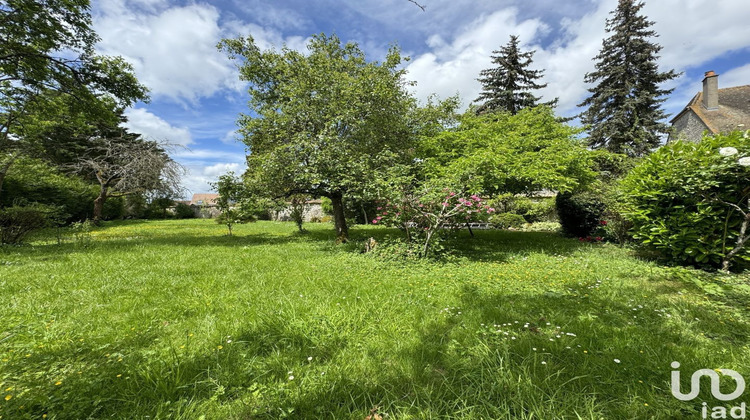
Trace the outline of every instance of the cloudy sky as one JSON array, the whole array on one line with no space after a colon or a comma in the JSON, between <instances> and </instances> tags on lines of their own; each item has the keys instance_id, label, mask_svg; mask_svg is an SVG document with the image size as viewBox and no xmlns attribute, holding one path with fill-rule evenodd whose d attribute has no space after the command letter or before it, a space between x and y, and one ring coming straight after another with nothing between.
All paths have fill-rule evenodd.
<instances>
[{"instance_id":1,"label":"cloudy sky","mask_svg":"<svg viewBox=\"0 0 750 420\"><path fill-rule=\"evenodd\" d=\"M94 27L100 36L99 53L124 56L134 66L139 80L150 88L152 100L147 104L138 104L127 111L129 129L157 140L167 140L187 147L173 152L173 156L188 168L189 174L184 183L190 194L211 191L208 183L227 171L241 172L244 168L245 147L234 138L236 116L246 110L247 94L232 63L214 47L220 39L251 35L262 48L277 48L285 45L302 50L311 33L335 33L345 41L356 41L371 60L382 59L389 46L395 43L412 59L407 64L408 78L417 82L413 92L421 100L434 93L443 98L458 93L466 106L477 97L480 87L476 79L480 71L491 66L490 52L507 43L510 34L518 35L524 49L536 49L534 68L546 69L544 80L549 87L541 92L546 99L559 97L558 115L569 116L581 111L575 107L587 96L584 74L593 70L593 58L598 52L605 34L605 20L616 7L617 0L419 0L425 11L406 0L93 0ZM668 86L676 89L664 106L668 113L676 114L699 89L704 71L716 70L721 87L750 84L750 3L746 0L649 0L643 10L659 35L657 41L662 47L660 65L663 70L674 69L684 74Z\"/></svg>"}]
</instances>

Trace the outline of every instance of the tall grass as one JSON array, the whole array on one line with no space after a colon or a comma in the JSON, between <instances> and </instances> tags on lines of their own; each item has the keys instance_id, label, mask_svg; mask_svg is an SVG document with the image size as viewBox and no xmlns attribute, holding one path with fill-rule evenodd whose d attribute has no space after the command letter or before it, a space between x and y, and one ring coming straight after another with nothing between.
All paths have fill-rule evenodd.
<instances>
[{"instance_id":1,"label":"tall grass","mask_svg":"<svg viewBox=\"0 0 750 420\"><path fill-rule=\"evenodd\" d=\"M398 232L372 227L356 227L349 245L337 245L329 225L306 225L308 232L300 235L292 223L261 222L237 226L233 237L225 236L225 227L203 220L110 223L93 231L89 242L40 240L30 246L0 248L0 416L4 419L155 418L298 418L363 419L374 409L396 419L462 418L522 419L585 418L698 418L702 403L729 405L711 398L707 385L696 401L680 402L669 393L670 363L679 360L684 378L699 368L730 368L750 377L747 275L718 276L691 270L662 267L639 259L625 248L582 243L547 233L484 231L471 238L464 232L453 240L457 256L445 261L393 261L358 252L368 236L380 241Z\"/></svg>"}]
</instances>

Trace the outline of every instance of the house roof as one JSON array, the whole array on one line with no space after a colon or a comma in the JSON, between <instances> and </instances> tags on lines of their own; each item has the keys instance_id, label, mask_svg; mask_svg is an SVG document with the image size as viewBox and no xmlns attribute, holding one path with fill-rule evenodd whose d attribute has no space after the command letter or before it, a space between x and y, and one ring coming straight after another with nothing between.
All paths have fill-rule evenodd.
<instances>
[{"instance_id":1,"label":"house roof","mask_svg":"<svg viewBox=\"0 0 750 420\"><path fill-rule=\"evenodd\" d=\"M220 194L213 194L205 193L203 194L194 194L190 202L191 205L214 205Z\"/></svg>"},{"instance_id":2,"label":"house roof","mask_svg":"<svg viewBox=\"0 0 750 420\"><path fill-rule=\"evenodd\" d=\"M673 123L681 117L685 112L692 111L706 126L714 134L732 131L739 129L745 129L750 128L750 85L720 89L718 91L718 98L719 106L717 110L707 110L702 106L703 92L698 92L683 110L670 121Z\"/></svg>"}]
</instances>

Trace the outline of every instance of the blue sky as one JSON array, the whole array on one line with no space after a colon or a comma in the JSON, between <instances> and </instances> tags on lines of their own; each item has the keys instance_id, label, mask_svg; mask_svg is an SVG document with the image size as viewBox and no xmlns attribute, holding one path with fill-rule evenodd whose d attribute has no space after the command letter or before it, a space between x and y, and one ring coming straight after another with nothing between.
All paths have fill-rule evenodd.
<instances>
[{"instance_id":1,"label":"blue sky","mask_svg":"<svg viewBox=\"0 0 750 420\"><path fill-rule=\"evenodd\" d=\"M93 0L94 27L102 39L98 46L99 53L122 56L134 65L139 80L151 89L151 101L127 110L129 128L148 137L187 146L171 154L189 170L184 183L190 194L210 191L208 183L227 171L243 172L246 147L234 137L236 116L246 110L247 94L232 63L214 47L221 38L252 35L261 48L278 48L283 45L302 50L311 33L335 33L345 41L356 41L371 60L382 59L389 46L395 43L412 59L406 65L409 79L417 82L412 92L422 100L434 93L443 98L458 93L466 106L477 97L480 87L476 79L480 70L491 67L490 53L506 43L511 34L519 35L523 49L536 49L534 67L546 70L544 79L549 85L541 94L548 99L560 97L558 113L567 117L581 111L574 106L587 96L584 74L593 70L593 58L599 51L608 13L616 8L617 0L421 0L426 12L406 0L230 0L208 1L158 0ZM660 64L663 70L674 69L685 73L667 86L676 88L664 108L674 116L699 89L704 71L715 70L719 75L720 88L750 84L750 3L745 0L648 0L643 11L654 23L662 48Z\"/></svg>"}]
</instances>

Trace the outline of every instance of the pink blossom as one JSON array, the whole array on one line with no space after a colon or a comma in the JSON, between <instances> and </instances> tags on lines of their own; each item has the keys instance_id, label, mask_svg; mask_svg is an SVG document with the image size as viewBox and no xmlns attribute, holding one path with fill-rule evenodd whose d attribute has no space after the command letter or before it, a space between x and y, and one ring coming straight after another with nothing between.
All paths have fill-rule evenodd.
<instances>
[{"instance_id":1,"label":"pink blossom","mask_svg":"<svg viewBox=\"0 0 750 420\"><path fill-rule=\"evenodd\" d=\"M452 192L449 194L451 197L455 196L455 194L456 193Z\"/></svg>"},{"instance_id":2,"label":"pink blossom","mask_svg":"<svg viewBox=\"0 0 750 420\"><path fill-rule=\"evenodd\" d=\"M372 222L373 224L377 224L378 222L378 220L377 219L373 219Z\"/></svg>"},{"instance_id":3,"label":"pink blossom","mask_svg":"<svg viewBox=\"0 0 750 420\"><path fill-rule=\"evenodd\" d=\"M447 207L449 204L447 202L443 202L442 205L442 206Z\"/></svg>"},{"instance_id":4,"label":"pink blossom","mask_svg":"<svg viewBox=\"0 0 750 420\"><path fill-rule=\"evenodd\" d=\"M384 216L389 214L388 213L387 211L382 213Z\"/></svg>"},{"instance_id":5,"label":"pink blossom","mask_svg":"<svg viewBox=\"0 0 750 420\"><path fill-rule=\"evenodd\" d=\"M381 220L382 218L382 216L378 216L377 215L376 220Z\"/></svg>"},{"instance_id":6,"label":"pink blossom","mask_svg":"<svg viewBox=\"0 0 750 420\"><path fill-rule=\"evenodd\" d=\"M377 210L381 210L383 208L381 207L377 207L376 211Z\"/></svg>"}]
</instances>

